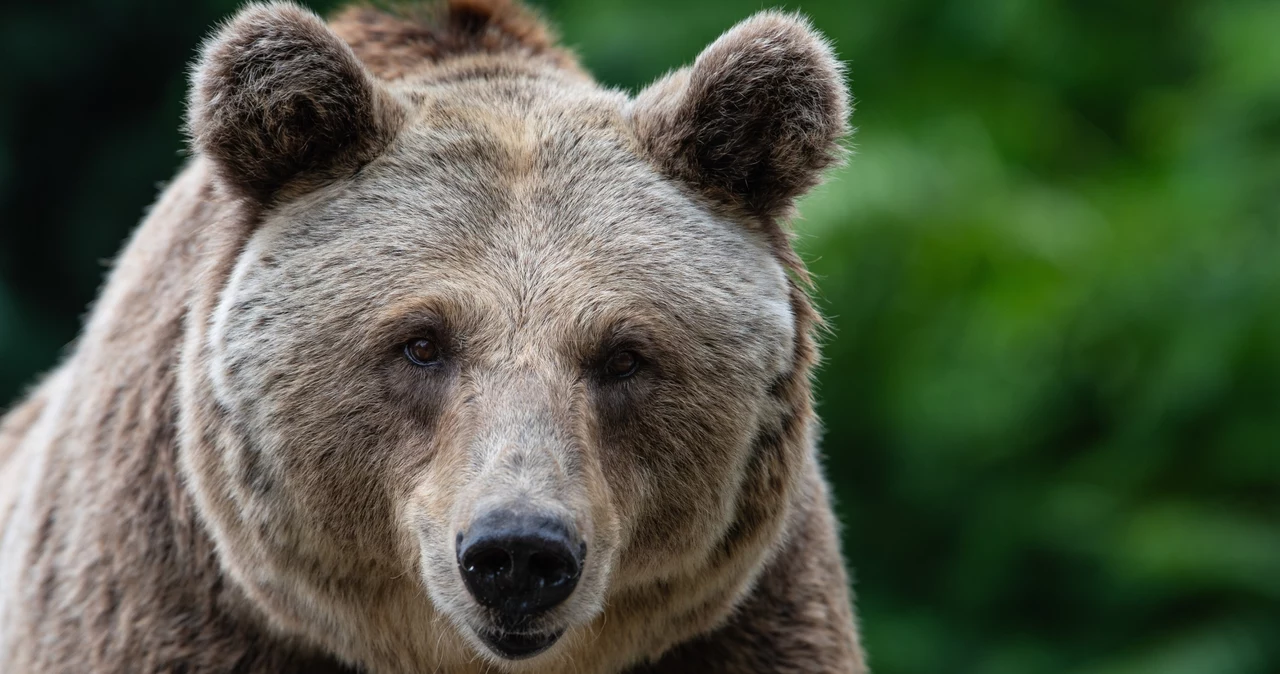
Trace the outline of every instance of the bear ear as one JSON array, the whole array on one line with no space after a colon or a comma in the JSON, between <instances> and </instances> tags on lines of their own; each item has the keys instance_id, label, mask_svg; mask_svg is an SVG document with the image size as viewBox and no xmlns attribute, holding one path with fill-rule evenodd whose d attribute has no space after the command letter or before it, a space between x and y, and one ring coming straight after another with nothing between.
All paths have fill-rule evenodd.
<instances>
[{"instance_id":1,"label":"bear ear","mask_svg":"<svg viewBox=\"0 0 1280 674\"><path fill-rule=\"evenodd\" d=\"M841 137L847 133L849 104L841 65L826 40L802 17L766 10L735 26L704 50L692 65L672 73L640 92L631 114L643 150L666 174L689 183L715 200L753 216L772 218L786 216L795 198L819 182L823 169L842 159Z\"/></svg>"},{"instance_id":2,"label":"bear ear","mask_svg":"<svg viewBox=\"0 0 1280 674\"><path fill-rule=\"evenodd\" d=\"M289 3L249 4L206 43L194 72L187 127L194 147L213 160L218 177L234 195L267 205L286 191L297 193L356 170L379 154L389 142L404 115L396 101L366 71L347 44L338 37L315 14Z\"/></svg>"}]
</instances>

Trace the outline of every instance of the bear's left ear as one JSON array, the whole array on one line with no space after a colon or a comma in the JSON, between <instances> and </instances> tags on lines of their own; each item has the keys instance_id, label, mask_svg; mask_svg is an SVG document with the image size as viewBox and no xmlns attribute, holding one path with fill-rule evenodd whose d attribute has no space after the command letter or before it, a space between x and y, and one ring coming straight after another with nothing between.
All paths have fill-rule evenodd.
<instances>
[{"instance_id":1,"label":"bear's left ear","mask_svg":"<svg viewBox=\"0 0 1280 674\"><path fill-rule=\"evenodd\" d=\"M193 76L187 126L195 148L212 159L219 179L235 195L264 205L278 199L282 192L299 193L337 176L352 173L385 149L404 116L398 103L366 70L351 49L312 12L287 2L248 5L207 42Z\"/></svg>"},{"instance_id":2,"label":"bear's left ear","mask_svg":"<svg viewBox=\"0 0 1280 674\"><path fill-rule=\"evenodd\" d=\"M819 182L822 170L840 160L843 153L838 141L848 132L849 104L841 65L826 40L801 17L765 10L734 27L705 49L691 66L672 73L642 91L633 104L632 119L643 150L667 175L687 182L715 200L755 217L775 218L786 215L795 199Z\"/></svg>"}]
</instances>

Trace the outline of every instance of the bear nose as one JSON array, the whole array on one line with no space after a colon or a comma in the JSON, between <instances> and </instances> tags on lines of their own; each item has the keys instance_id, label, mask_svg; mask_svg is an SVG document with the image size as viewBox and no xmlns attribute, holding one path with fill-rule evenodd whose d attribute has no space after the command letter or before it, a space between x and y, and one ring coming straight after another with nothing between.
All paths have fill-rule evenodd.
<instances>
[{"instance_id":1,"label":"bear nose","mask_svg":"<svg viewBox=\"0 0 1280 674\"><path fill-rule=\"evenodd\" d=\"M460 568L466 587L481 605L498 610L505 618L522 618L545 612L566 600L577 585L585 552L585 543L574 534L570 525L556 517L531 513L518 513L511 510L496 510L477 518L466 534L459 533L457 554Z\"/></svg>"}]
</instances>

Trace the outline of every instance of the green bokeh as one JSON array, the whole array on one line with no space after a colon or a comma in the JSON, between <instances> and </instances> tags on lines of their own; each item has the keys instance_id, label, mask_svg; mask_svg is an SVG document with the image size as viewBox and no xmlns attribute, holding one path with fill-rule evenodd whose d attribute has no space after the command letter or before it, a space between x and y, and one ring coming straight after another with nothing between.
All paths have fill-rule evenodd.
<instances>
[{"instance_id":1,"label":"green bokeh","mask_svg":"<svg viewBox=\"0 0 1280 674\"><path fill-rule=\"evenodd\" d=\"M812 0L798 5L836 44L858 100L854 159L805 201L796 228L832 326L819 383L828 471L836 489L868 650L877 674L1270 674L1280 671L1280 4L1273 1L1103 0ZM184 70L202 34L235 3L79 0L0 9L0 292L0 400L12 400L73 336L109 258L180 161ZM759 0L717 2L559 0L543 7L601 81L631 90L690 59L724 29L762 7Z\"/></svg>"}]
</instances>

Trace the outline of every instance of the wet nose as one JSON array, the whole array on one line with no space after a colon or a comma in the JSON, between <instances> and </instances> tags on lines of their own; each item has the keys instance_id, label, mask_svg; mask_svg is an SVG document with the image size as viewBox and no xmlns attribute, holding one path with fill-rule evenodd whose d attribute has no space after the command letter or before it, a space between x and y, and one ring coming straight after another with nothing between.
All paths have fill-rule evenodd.
<instances>
[{"instance_id":1,"label":"wet nose","mask_svg":"<svg viewBox=\"0 0 1280 674\"><path fill-rule=\"evenodd\" d=\"M585 543L575 534L572 526L560 518L536 513L520 513L507 509L491 511L478 517L466 532L459 534L457 552L461 574L469 591L481 605L497 610L506 617L517 618L535 615L547 611L566 600L577 585L585 552Z\"/></svg>"}]
</instances>

